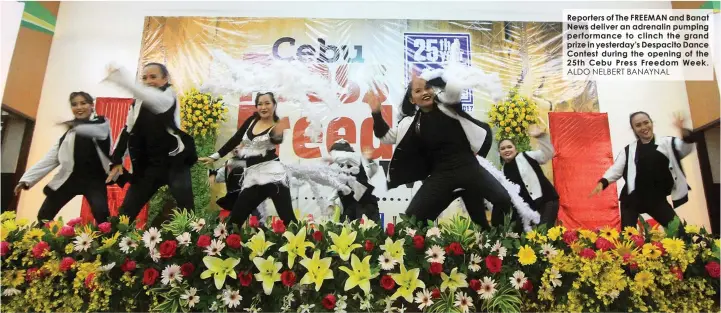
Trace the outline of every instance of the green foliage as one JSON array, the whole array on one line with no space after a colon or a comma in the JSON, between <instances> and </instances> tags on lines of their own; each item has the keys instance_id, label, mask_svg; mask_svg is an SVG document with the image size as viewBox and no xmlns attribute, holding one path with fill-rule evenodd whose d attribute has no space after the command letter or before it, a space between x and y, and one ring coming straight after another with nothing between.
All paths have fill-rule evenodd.
<instances>
[{"instance_id":1,"label":"green foliage","mask_svg":"<svg viewBox=\"0 0 721 313\"><path fill-rule=\"evenodd\" d=\"M509 285L501 285L491 300L482 302L480 309L485 312L520 312L520 308L522 303L520 292Z\"/></svg>"},{"instance_id":2,"label":"green foliage","mask_svg":"<svg viewBox=\"0 0 721 313\"><path fill-rule=\"evenodd\" d=\"M179 236L188 229L190 229L190 223L196 220L196 216L193 211L189 211L186 209L174 209L172 215L170 219L163 222L162 226L163 230L171 232L175 237Z\"/></svg>"},{"instance_id":3,"label":"green foliage","mask_svg":"<svg viewBox=\"0 0 721 313\"><path fill-rule=\"evenodd\" d=\"M677 215L668 225L668 227L665 227L665 232L667 237L676 237L679 231L680 224L680 220Z\"/></svg>"}]
</instances>

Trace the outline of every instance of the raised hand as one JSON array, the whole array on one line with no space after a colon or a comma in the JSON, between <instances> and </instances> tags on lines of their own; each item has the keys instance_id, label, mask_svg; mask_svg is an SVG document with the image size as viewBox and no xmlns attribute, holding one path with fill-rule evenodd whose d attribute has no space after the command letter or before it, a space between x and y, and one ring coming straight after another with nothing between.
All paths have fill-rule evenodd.
<instances>
[{"instance_id":1,"label":"raised hand","mask_svg":"<svg viewBox=\"0 0 721 313\"><path fill-rule=\"evenodd\" d=\"M362 154L364 158L368 160L372 160L373 159L373 155L374 149L370 147L366 147L362 149Z\"/></svg>"},{"instance_id":2,"label":"raised hand","mask_svg":"<svg viewBox=\"0 0 721 313\"><path fill-rule=\"evenodd\" d=\"M685 125L685 116L680 112L675 112L674 114L674 118L673 125L680 131L681 131L685 128L684 123Z\"/></svg>"},{"instance_id":3,"label":"raised hand","mask_svg":"<svg viewBox=\"0 0 721 313\"><path fill-rule=\"evenodd\" d=\"M381 99L380 95L379 95L374 92L378 89L374 87L374 90L370 90L366 92L363 98L363 102L367 103L373 113L379 113L381 110Z\"/></svg>"},{"instance_id":4,"label":"raised hand","mask_svg":"<svg viewBox=\"0 0 721 313\"><path fill-rule=\"evenodd\" d=\"M536 138L544 134L544 132L542 128L537 124L533 124L529 126L527 131L528 135L532 137L536 137Z\"/></svg>"}]
</instances>

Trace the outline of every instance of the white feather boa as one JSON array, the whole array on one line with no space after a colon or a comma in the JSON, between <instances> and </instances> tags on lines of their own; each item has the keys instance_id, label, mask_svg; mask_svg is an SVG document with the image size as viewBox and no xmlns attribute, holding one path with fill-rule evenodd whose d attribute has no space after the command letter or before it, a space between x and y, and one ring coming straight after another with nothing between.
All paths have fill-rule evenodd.
<instances>
[{"instance_id":1,"label":"white feather boa","mask_svg":"<svg viewBox=\"0 0 721 313\"><path fill-rule=\"evenodd\" d=\"M311 69L308 64L298 61L270 60L265 61L243 60L235 59L224 52L219 50L212 50L211 54L213 58L208 79L204 83L201 90L219 95L250 94L254 92L271 92L285 100L280 103L284 115L288 115L289 111L299 111L301 116L307 117L310 125L306 130L305 135L315 140L319 138L325 124L333 119L328 112L337 112L341 105L338 95L343 92L342 88L317 72ZM311 94L321 101L311 101L307 95Z\"/></svg>"},{"instance_id":2,"label":"white feather boa","mask_svg":"<svg viewBox=\"0 0 721 313\"><path fill-rule=\"evenodd\" d=\"M329 212L325 212L329 205L328 200L323 195L318 187L323 186L332 188L335 192L340 191L346 195L351 193L355 189L351 186L358 186L365 188L362 184L358 183L355 177L347 174L337 166L334 167L320 162L314 162L302 164L284 164L288 173L292 185L295 187L308 183L312 193L318 204L318 208L303 213L312 215L318 217L326 216Z\"/></svg>"},{"instance_id":3,"label":"white feather boa","mask_svg":"<svg viewBox=\"0 0 721 313\"><path fill-rule=\"evenodd\" d=\"M536 224L540 223L540 214L530 208L530 206L520 197L520 186L508 180L501 171L496 168L491 162L484 158L477 156L479 164L496 178L508 192L512 203L521 218L524 230L529 232L531 229L531 223ZM465 205L463 205L464 211L465 209Z\"/></svg>"}]
</instances>

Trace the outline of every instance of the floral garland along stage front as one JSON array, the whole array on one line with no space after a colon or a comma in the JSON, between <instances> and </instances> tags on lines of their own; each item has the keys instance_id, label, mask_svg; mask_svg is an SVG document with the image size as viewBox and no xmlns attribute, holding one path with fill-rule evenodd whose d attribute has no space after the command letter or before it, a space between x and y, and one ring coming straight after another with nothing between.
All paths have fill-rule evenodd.
<instances>
[{"instance_id":1,"label":"floral garland along stage front","mask_svg":"<svg viewBox=\"0 0 721 313\"><path fill-rule=\"evenodd\" d=\"M479 233L469 219L460 215L444 221L437 226L417 223L411 218L382 228L371 221L317 224L310 218L287 227L277 220L264 229L253 216L240 230L217 220L217 212L177 212L158 229L138 230L123 216L99 225L82 225L77 218L65 224L60 220L36 228L8 212L1 214L2 311L161 311L311 312L316 311L355 312L399 312L418 309L429 312L502 311L718 311L719 271L719 240L711 238L704 229L674 221L667 230L626 228L620 233L611 227L598 230L567 230L560 226L545 230L545 225L523 235L508 232L512 225ZM684 227L686 234L676 237L678 227Z\"/></svg>"}]
</instances>

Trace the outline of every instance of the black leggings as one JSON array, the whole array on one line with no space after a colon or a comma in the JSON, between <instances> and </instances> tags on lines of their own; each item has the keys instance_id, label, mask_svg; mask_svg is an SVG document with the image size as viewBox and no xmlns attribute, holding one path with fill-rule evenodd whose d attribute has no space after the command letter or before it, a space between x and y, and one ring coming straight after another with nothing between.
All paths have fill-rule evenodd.
<instances>
[{"instance_id":1,"label":"black leggings","mask_svg":"<svg viewBox=\"0 0 721 313\"><path fill-rule=\"evenodd\" d=\"M641 213L647 213L656 221L663 226L666 227L678 215L665 198L649 199L637 199L633 196L627 196L625 201L621 201L621 217L622 227L628 227L626 226L636 227ZM680 231L682 231L684 227L680 227Z\"/></svg>"},{"instance_id":2,"label":"black leggings","mask_svg":"<svg viewBox=\"0 0 721 313\"><path fill-rule=\"evenodd\" d=\"M130 186L119 211L123 214L128 216L132 221L136 218L142 208L152 197L160 187L167 185L179 208L184 208L190 210L194 210L194 203L190 167L183 165L168 167L148 167L140 177L134 176Z\"/></svg>"},{"instance_id":3,"label":"black leggings","mask_svg":"<svg viewBox=\"0 0 721 313\"><path fill-rule=\"evenodd\" d=\"M256 185L243 189L238 195L238 197L234 204L230 217L230 222L242 226L252 211L258 207L265 199L270 198L273 202L279 216L283 221L286 226L291 222L296 221L295 215L293 210L291 194L289 188L279 183L272 183L263 185Z\"/></svg>"},{"instance_id":4,"label":"black leggings","mask_svg":"<svg viewBox=\"0 0 721 313\"><path fill-rule=\"evenodd\" d=\"M40 222L51 220L55 217L62 207L77 195L81 195L85 196L89 204L96 223L102 223L107 221L109 214L107 191L105 183L103 179L94 180L82 179L76 179L72 176L60 187L54 191L47 187L45 190L47 196L40 209L37 216Z\"/></svg>"},{"instance_id":5,"label":"black leggings","mask_svg":"<svg viewBox=\"0 0 721 313\"><path fill-rule=\"evenodd\" d=\"M423 185L414 196L406 211L407 215L414 216L419 220L435 220L448 206L459 195L463 200L470 216L473 221L485 229L490 228L486 217L484 199L486 199L493 204L494 208L491 221L494 226L502 225L506 214L511 208L511 198L498 180L478 163L452 170L442 171L433 173L423 181ZM453 192L458 189L464 189L460 192Z\"/></svg>"}]
</instances>

